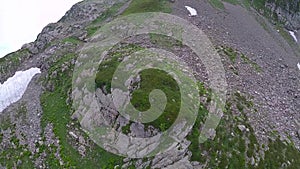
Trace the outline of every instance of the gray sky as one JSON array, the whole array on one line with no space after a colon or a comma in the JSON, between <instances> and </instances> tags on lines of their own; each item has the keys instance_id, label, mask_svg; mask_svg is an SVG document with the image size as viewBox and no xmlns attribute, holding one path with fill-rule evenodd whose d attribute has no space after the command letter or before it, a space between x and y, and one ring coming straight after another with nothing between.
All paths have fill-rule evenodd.
<instances>
[{"instance_id":1,"label":"gray sky","mask_svg":"<svg viewBox=\"0 0 300 169\"><path fill-rule=\"evenodd\" d=\"M31 42L35 40L37 36L41 31L47 24L52 22L56 22L64 15L66 11L70 9L72 5L82 0L1 0L0 3L0 58L9 53L20 49L23 44Z\"/></svg>"}]
</instances>

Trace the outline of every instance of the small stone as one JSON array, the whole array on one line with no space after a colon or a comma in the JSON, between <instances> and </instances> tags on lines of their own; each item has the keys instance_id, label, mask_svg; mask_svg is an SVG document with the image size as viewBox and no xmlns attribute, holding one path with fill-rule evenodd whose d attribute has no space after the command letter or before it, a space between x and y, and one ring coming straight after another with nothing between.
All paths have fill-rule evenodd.
<instances>
[{"instance_id":1,"label":"small stone","mask_svg":"<svg viewBox=\"0 0 300 169\"><path fill-rule=\"evenodd\" d=\"M70 134L73 138L78 139L78 137L74 132L70 131L69 134L69 136Z\"/></svg>"},{"instance_id":2,"label":"small stone","mask_svg":"<svg viewBox=\"0 0 300 169\"><path fill-rule=\"evenodd\" d=\"M238 125L238 127L241 132L248 131L248 129L243 125Z\"/></svg>"},{"instance_id":3,"label":"small stone","mask_svg":"<svg viewBox=\"0 0 300 169\"><path fill-rule=\"evenodd\" d=\"M129 158L124 158L123 161L125 163L130 162L132 160Z\"/></svg>"},{"instance_id":4,"label":"small stone","mask_svg":"<svg viewBox=\"0 0 300 169\"><path fill-rule=\"evenodd\" d=\"M43 141L39 141L39 143L38 141L39 145L43 145Z\"/></svg>"},{"instance_id":5,"label":"small stone","mask_svg":"<svg viewBox=\"0 0 300 169\"><path fill-rule=\"evenodd\" d=\"M254 157L251 157L250 162L253 167L255 165L255 161Z\"/></svg>"},{"instance_id":6,"label":"small stone","mask_svg":"<svg viewBox=\"0 0 300 169\"><path fill-rule=\"evenodd\" d=\"M215 137L216 133L215 129L209 129L208 134L209 134L209 138L211 138L211 139Z\"/></svg>"},{"instance_id":7,"label":"small stone","mask_svg":"<svg viewBox=\"0 0 300 169\"><path fill-rule=\"evenodd\" d=\"M20 160L17 161L17 166L20 166L22 163L22 161Z\"/></svg>"}]
</instances>

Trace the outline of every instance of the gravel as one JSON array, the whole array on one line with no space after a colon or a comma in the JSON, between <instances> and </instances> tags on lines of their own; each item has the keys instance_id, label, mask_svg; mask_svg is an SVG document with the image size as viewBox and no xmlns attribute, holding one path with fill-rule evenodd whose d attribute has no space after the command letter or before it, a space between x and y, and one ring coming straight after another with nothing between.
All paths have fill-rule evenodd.
<instances>
[{"instance_id":1,"label":"gravel","mask_svg":"<svg viewBox=\"0 0 300 169\"><path fill-rule=\"evenodd\" d=\"M245 54L253 61L255 61L262 69L261 73L251 70L251 67L238 63L236 65L239 72L238 76L232 75L225 64L227 81L231 89L242 91L254 96L254 102L258 109L257 113L248 114L249 119L255 130L256 134L261 141L267 139L267 133L272 131L277 130L281 136L285 138L290 135L298 148L300 148L300 141L297 137L297 132L300 127L295 124L294 119L300 119L300 101L299 97L300 91L300 74L296 65L300 60L299 55L294 48L289 45L272 25L253 10L250 12L239 6L224 3L225 7L224 11L215 9L206 2L202 1L187 0L185 1L176 1L174 4L174 11L173 13L190 21L204 31L215 45L224 45L232 47ZM184 8L187 4L198 11L198 16L194 17L188 17L188 13ZM263 21L268 26L265 28L259 23Z\"/></svg>"}]
</instances>

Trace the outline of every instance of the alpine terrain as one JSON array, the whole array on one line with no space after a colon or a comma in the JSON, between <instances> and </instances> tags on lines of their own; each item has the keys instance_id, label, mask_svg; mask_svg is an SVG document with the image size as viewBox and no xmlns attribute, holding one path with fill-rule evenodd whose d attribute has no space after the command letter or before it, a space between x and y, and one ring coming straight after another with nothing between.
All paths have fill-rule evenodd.
<instances>
[{"instance_id":1,"label":"alpine terrain","mask_svg":"<svg viewBox=\"0 0 300 169\"><path fill-rule=\"evenodd\" d=\"M281 168L300 169L300 0L84 0L74 5L57 23L49 23L37 37L35 41L24 45L18 51L11 53L0 59L0 169L5 168L80 168L94 169L141 168L196 169L204 168L237 169L274 169ZM194 95L186 95L181 86L185 84L187 76L180 76L176 80L172 73L149 67L149 63L140 62L138 57L134 60L134 64L127 64L124 69L147 67L125 81L125 85L130 103L138 112L135 119L152 118L152 114L141 114L150 110L163 112L153 120L142 122L128 118L121 113L120 107L127 98L121 96L123 83L113 83L126 76L115 74L116 70L140 52L147 49L158 49L176 55L177 59L167 55L172 60L187 65L189 71L179 66L169 66L169 62L163 62L164 69L187 72L193 75L196 85L189 88L199 96L195 103L197 111L188 112L193 109L193 105L182 107L186 101L194 100ZM182 19L173 20L172 23L184 22L187 27L202 30L201 37L206 37L210 42L199 44L193 41L187 46L188 40L176 39L177 34L143 33L125 38L102 53L99 48L115 40L122 30L129 34L133 31L125 26L142 27L147 18L151 24L151 16L175 16ZM223 70L222 78L226 80L225 100L217 117L210 114L216 95L212 87L213 83L209 70ZM177 140L168 150L155 152L151 155L146 155L158 141L151 139L168 132L172 139ZM218 56L220 60L212 59L212 65L208 66L204 60L199 59L194 49L200 49L205 53L202 46L211 48L212 56ZM199 36L191 33L195 30L176 30L167 25L162 31L179 32L191 38ZM138 17L110 27L120 18L134 15L145 16L145 20ZM206 130L204 124L210 120L217 125ZM148 53L148 57L153 63L162 59ZM178 117L192 121L190 128L183 128L189 123L183 120L179 121ZM101 144L100 138L113 141ZM153 13L141 14L146 12L160 12L164 14L157 15ZM99 56L97 61L90 58L91 55ZM97 65L97 68L89 69L85 66ZM104 128L112 128L114 132L107 132ZM80 97L83 104L77 105ZM166 146L171 139L165 139ZM112 31L110 35L101 33ZM91 109L94 113L86 115ZM136 150L137 145L144 148ZM158 106L165 101L164 107ZM90 95L90 91L94 91L95 95ZM172 133L178 133L178 139ZM152 22L161 26L163 23ZM135 141L136 137L143 141ZM181 111L187 113L182 116Z\"/></svg>"}]
</instances>

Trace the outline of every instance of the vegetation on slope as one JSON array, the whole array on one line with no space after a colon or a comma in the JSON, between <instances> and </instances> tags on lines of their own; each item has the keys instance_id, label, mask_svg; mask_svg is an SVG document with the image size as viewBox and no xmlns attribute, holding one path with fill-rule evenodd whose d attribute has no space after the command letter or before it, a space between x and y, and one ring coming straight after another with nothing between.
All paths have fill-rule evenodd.
<instances>
[{"instance_id":1,"label":"vegetation on slope","mask_svg":"<svg viewBox=\"0 0 300 169\"><path fill-rule=\"evenodd\" d=\"M189 149L192 153L191 161L197 161L204 165L204 168L232 168L230 169L241 168L257 169L266 168L297 168L300 163L300 153L290 141L282 141L275 133L275 136L269 139L269 143L265 145L259 143L249 122L246 113L255 113L257 112L252 101L252 97L238 92L236 92L231 94L226 104L223 116L216 131L216 135L213 140L209 140L202 144L199 144L198 138L200 134L201 127L205 121L208 112L203 102L199 110L199 113L193 129L187 138L191 143ZM210 91L205 89L200 82L199 86L201 90L200 95L204 96ZM265 152L263 156L261 152Z\"/></svg>"},{"instance_id":2,"label":"vegetation on slope","mask_svg":"<svg viewBox=\"0 0 300 169\"><path fill-rule=\"evenodd\" d=\"M149 99L148 99L150 92L154 89L159 89L163 91L166 95L168 99L166 107L164 111L160 117L154 121L144 125L151 125L163 131L171 126L175 120L180 109L180 95L179 88L175 80L169 75L165 72L160 70L154 69L147 69L140 72L140 76L141 80L138 89L132 92L132 98L131 102L137 110L144 111L148 110L150 107ZM134 52L142 49L141 47L134 45L129 44L122 47L114 50L108 55L107 60L104 60L99 67L99 69L96 78L96 87L106 91L108 93L110 93L112 76L115 71L117 67L124 58L124 56L127 56Z\"/></svg>"},{"instance_id":3,"label":"vegetation on slope","mask_svg":"<svg viewBox=\"0 0 300 169\"><path fill-rule=\"evenodd\" d=\"M12 72L16 70L21 64L22 63L30 57L30 53L29 53L28 49L22 49L15 52L9 54L2 58L0 58L0 75L4 77L8 72Z\"/></svg>"},{"instance_id":4,"label":"vegetation on slope","mask_svg":"<svg viewBox=\"0 0 300 169\"><path fill-rule=\"evenodd\" d=\"M169 3L171 3L167 0L132 0L132 1L128 8L124 11L123 15L134 14L132 13L150 12L159 12L170 13L171 11L171 9Z\"/></svg>"},{"instance_id":5,"label":"vegetation on slope","mask_svg":"<svg viewBox=\"0 0 300 169\"><path fill-rule=\"evenodd\" d=\"M72 75L73 65L71 64L76 55L72 54L69 54L56 62L50 69L49 74L50 78L53 71L57 71L57 76L46 80L51 82L49 83L54 83L54 91L47 91L42 95L41 100L43 108L43 113L42 124L43 128L47 126L45 125L50 122L54 125L54 131L55 135L59 138L60 142L61 150L60 152L63 160L65 162L64 167L71 168L69 167L84 168L105 168L108 166L113 167L118 164L122 163L122 158L107 152L95 144L91 144L84 158L80 155L72 143L74 142L68 135L69 130L67 126L72 122L71 115L72 117L73 112L71 108L71 105L66 102L70 96L69 97L69 93L71 89ZM49 156L47 160L49 166L55 168L60 166L59 161L55 159L53 154ZM63 71L60 71L63 64L70 64L67 70ZM81 133L86 138L88 137L82 130Z\"/></svg>"}]
</instances>

